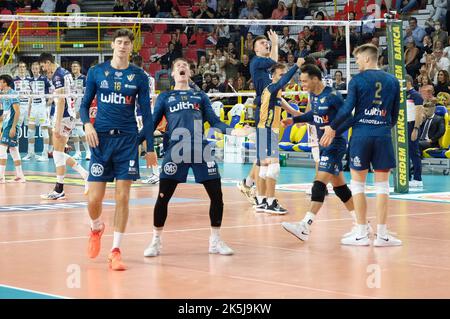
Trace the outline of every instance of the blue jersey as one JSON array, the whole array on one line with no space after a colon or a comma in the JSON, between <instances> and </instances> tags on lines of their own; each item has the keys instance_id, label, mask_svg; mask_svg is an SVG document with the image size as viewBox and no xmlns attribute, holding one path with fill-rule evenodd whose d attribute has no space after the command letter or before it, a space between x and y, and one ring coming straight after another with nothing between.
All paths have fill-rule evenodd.
<instances>
[{"instance_id":1,"label":"blue jersey","mask_svg":"<svg viewBox=\"0 0 450 319\"><path fill-rule=\"evenodd\" d=\"M55 90L64 89L63 94L71 94L73 86L73 79L71 73L65 69L59 66L55 71L52 77L51 82ZM72 97L65 98L63 117L75 117L74 101L73 101Z\"/></svg>"},{"instance_id":2,"label":"blue jersey","mask_svg":"<svg viewBox=\"0 0 450 319\"><path fill-rule=\"evenodd\" d=\"M31 85L30 87L31 78L27 76L23 78L16 76L13 81L14 81L14 90L21 95L24 94L26 95L31 93ZM24 97L20 97L20 105L24 106L28 106L29 100L29 98Z\"/></svg>"},{"instance_id":3,"label":"blue jersey","mask_svg":"<svg viewBox=\"0 0 450 319\"><path fill-rule=\"evenodd\" d=\"M166 133L170 138L168 149L180 142L192 145L201 141L203 146L208 144L203 131L203 123L208 121L213 128L217 128L224 133L229 126L221 122L214 112L209 99L205 93L191 90L175 90L163 92L159 95L156 101L153 115L154 127L157 127L163 116L165 116L168 124ZM181 128L186 129L190 132L188 140L175 140L176 137L183 138L182 133L177 133L176 130Z\"/></svg>"},{"instance_id":4,"label":"blue jersey","mask_svg":"<svg viewBox=\"0 0 450 319\"><path fill-rule=\"evenodd\" d=\"M36 78L32 77L30 81L31 90L32 94L37 94L41 95L45 94L49 94L50 90L51 84L47 77L42 75L41 75ZM44 98L34 98L33 97L32 102L33 105L38 104L45 104L46 99Z\"/></svg>"},{"instance_id":5,"label":"blue jersey","mask_svg":"<svg viewBox=\"0 0 450 319\"><path fill-rule=\"evenodd\" d=\"M423 99L419 92L418 92L414 89L410 89L412 90L407 91L407 100L411 100L413 101L415 105L423 105L424 100Z\"/></svg>"},{"instance_id":6,"label":"blue jersey","mask_svg":"<svg viewBox=\"0 0 450 319\"><path fill-rule=\"evenodd\" d=\"M270 68L277 62L267 57L254 56L250 63L250 72L253 84L256 90L256 98L255 103L258 107L260 99L264 89L272 82L272 78Z\"/></svg>"},{"instance_id":7,"label":"blue jersey","mask_svg":"<svg viewBox=\"0 0 450 319\"><path fill-rule=\"evenodd\" d=\"M319 128L329 125L335 118L339 110L345 102L341 94L331 87L326 86L320 94L316 95L313 93L309 93L310 99L311 110L304 114L293 119L294 123L299 123L306 122L315 125L319 141L322 136L324 131ZM342 134L344 130L344 124L338 130L336 136L342 139ZM345 125L345 130L349 126Z\"/></svg>"},{"instance_id":8,"label":"blue jersey","mask_svg":"<svg viewBox=\"0 0 450 319\"><path fill-rule=\"evenodd\" d=\"M17 97L13 97L15 98L1 98L1 101L3 109L3 125L2 123L3 132L8 132L12 127L14 120L14 118L16 113L13 107L14 104L20 104L19 98ZM17 94L16 90L10 89L9 91L4 94L6 94L10 95ZM18 126L15 128L18 129Z\"/></svg>"},{"instance_id":9,"label":"blue jersey","mask_svg":"<svg viewBox=\"0 0 450 319\"><path fill-rule=\"evenodd\" d=\"M330 126L335 130L350 116L353 109L355 109L353 129L353 135L366 136L390 136L392 127L397 123L399 111L400 95L400 86L398 81L393 75L380 70L367 70L360 73L351 79L348 88L348 94L344 104L339 111L336 117Z\"/></svg>"},{"instance_id":10,"label":"blue jersey","mask_svg":"<svg viewBox=\"0 0 450 319\"><path fill-rule=\"evenodd\" d=\"M88 73L87 78L85 94L82 101L80 109L80 116L83 123L90 123L89 110L91 103L97 94L97 113L94 127L99 132L107 132L111 130L116 129L126 133L137 133L137 125L135 117L136 98L142 107L143 125L143 133L147 141L147 150L153 152L153 125L150 104L149 81L147 76L141 68L131 64L125 69L121 70L115 69L111 66L111 62L108 61L91 68Z\"/></svg>"}]
</instances>

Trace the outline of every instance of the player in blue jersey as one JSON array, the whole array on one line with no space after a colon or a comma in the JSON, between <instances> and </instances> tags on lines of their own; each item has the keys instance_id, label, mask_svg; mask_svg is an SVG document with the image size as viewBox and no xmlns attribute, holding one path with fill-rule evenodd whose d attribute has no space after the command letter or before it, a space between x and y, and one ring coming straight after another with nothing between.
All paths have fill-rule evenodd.
<instances>
[{"instance_id":1,"label":"player in blue jersey","mask_svg":"<svg viewBox=\"0 0 450 319\"><path fill-rule=\"evenodd\" d=\"M31 79L28 71L26 62L21 61L18 65L18 75L14 79L14 85L13 89L20 95L20 115L18 125L20 130L23 124L28 125L28 119L30 103L30 99L25 96L31 93L31 88L30 83Z\"/></svg>"},{"instance_id":2,"label":"player in blue jersey","mask_svg":"<svg viewBox=\"0 0 450 319\"><path fill-rule=\"evenodd\" d=\"M22 160L30 160L35 158L35 141L36 127L39 126L43 140L43 150L41 156L36 157L36 160L41 161L48 161L48 156L49 136L48 129L49 125L48 118L48 110L53 100L49 98L42 97L38 98L32 98L29 112L28 125L28 153ZM33 94L40 95L49 94L50 90L51 84L47 77L40 74L40 67L38 62L34 62L31 67L32 75L30 81L31 93Z\"/></svg>"},{"instance_id":3,"label":"player in blue jersey","mask_svg":"<svg viewBox=\"0 0 450 319\"><path fill-rule=\"evenodd\" d=\"M414 80L408 73L405 77L406 81L407 107L408 137L409 135L408 144L408 148L409 158L412 163L413 169L413 181L410 177L409 187L414 188L422 188L423 184L421 175L422 171L421 155L420 153L418 133L423 120L424 108L423 109L424 101L420 93L415 90L413 86Z\"/></svg>"},{"instance_id":4,"label":"player in blue jersey","mask_svg":"<svg viewBox=\"0 0 450 319\"><path fill-rule=\"evenodd\" d=\"M377 220L377 232L374 246L397 246L403 243L388 232L386 224L389 193L389 174L391 169L396 167L396 163L392 141L391 130L397 123L399 113L400 87L398 80L392 75L378 69L378 48L371 44L365 44L355 49L354 54L356 61L361 72L352 78L348 87L348 94L345 102L330 125L323 127L325 131L320 142L324 147L328 146L336 135L336 131L351 114L354 108L354 121L350 149L351 186L358 224L354 232L349 236L342 239L341 243L345 245L360 245L365 246L370 245L369 235L367 224L367 207L365 193L365 184L368 171L371 164L375 172L375 185L377 196L376 204Z\"/></svg>"},{"instance_id":5,"label":"player in blue jersey","mask_svg":"<svg viewBox=\"0 0 450 319\"><path fill-rule=\"evenodd\" d=\"M71 136L74 144L75 153L73 157L75 160L81 160L82 156L80 146L80 139L84 147L85 153L85 159L90 161L91 154L89 146L87 142L83 128L83 124L80 118L80 108L82 97L78 97L73 100L75 108L76 116L76 124ZM74 83L73 92L76 94L84 94L85 89L87 76L81 73L81 64L77 61L73 61L71 64L71 68L73 79L73 85Z\"/></svg>"},{"instance_id":6,"label":"player in blue jersey","mask_svg":"<svg viewBox=\"0 0 450 319\"><path fill-rule=\"evenodd\" d=\"M275 197L275 192L276 182L280 172L278 145L281 115L283 109L289 113L295 115L302 114L294 109L281 97L281 90L286 86L305 60L300 58L294 66L288 71L285 65L277 62L271 69L272 77L272 83L265 88L261 96L261 105L259 113L259 121L256 122L257 128L257 151L260 152L257 156L260 163L259 177L263 180L265 192L261 195L264 197L260 205L257 206L256 211L274 214L286 214L287 210L280 205Z\"/></svg>"},{"instance_id":7,"label":"player in blue jersey","mask_svg":"<svg viewBox=\"0 0 450 319\"><path fill-rule=\"evenodd\" d=\"M120 245L126 228L129 212L129 199L131 183L139 178L138 130L135 115L136 99L141 106L143 121L143 135L147 142L147 152L146 157L148 166L157 164L153 141L153 126L151 110L148 77L141 68L129 63L129 57L133 49L134 34L130 29L119 29L114 33L112 43L113 55L112 60L99 64L91 68L88 73L85 94L81 104L80 113L85 129L87 139L91 149L91 156L89 178L89 190L88 209L91 220L91 231L88 248L88 254L90 258L94 258L99 254L101 237L106 225L101 221L102 203L105 193L107 182L116 182L116 201L113 244L109 259L110 268L114 270L124 270L128 268L121 260ZM90 123L89 109L95 96L97 96L97 113L94 126Z\"/></svg>"},{"instance_id":8,"label":"player in blue jersey","mask_svg":"<svg viewBox=\"0 0 450 319\"><path fill-rule=\"evenodd\" d=\"M20 102L18 96L16 97L5 97L0 99L2 105L3 113L2 131L0 135L0 184L5 183L5 173L7 158L7 153L8 147L14 162L16 171L16 178L10 182L17 182L22 183L26 182L22 169L20 156L18 148L17 132L19 128L18 124L20 116ZM15 95L18 93L11 88L14 84L12 77L8 75L0 75L0 90L2 94Z\"/></svg>"},{"instance_id":9,"label":"player in blue jersey","mask_svg":"<svg viewBox=\"0 0 450 319\"><path fill-rule=\"evenodd\" d=\"M351 192L345 181L342 168L342 159L346 151L346 140L342 135L344 129L339 129L333 142L327 147L320 147L320 158L316 175L311 192L311 202L310 207L302 221L295 223L290 223L286 222L282 223L283 228L303 241L308 240L310 232L310 227L323 204L326 194L327 183L331 182L336 195L344 204L350 213L356 224L356 219ZM286 127L295 123L309 123L315 126L319 139L323 133L320 129L331 122L342 105L344 101L340 93L329 87L324 85L322 81L322 77L320 69L314 65L306 65L302 67L300 78L304 89L309 92L309 101L311 110L300 116L292 118L288 118L282 121ZM350 119L345 128L349 128Z\"/></svg>"},{"instance_id":10,"label":"player in blue jersey","mask_svg":"<svg viewBox=\"0 0 450 319\"><path fill-rule=\"evenodd\" d=\"M71 96L64 97L55 97L55 111L53 127L53 133L52 137L54 150L53 157L56 169L56 183L54 189L47 194L41 195L41 198L47 200L56 200L65 198L64 185L64 179L67 165L79 173L86 182L88 174L86 170L81 166L70 156L64 152L66 144L73 128L75 127L75 114L73 102ZM54 56L49 53L42 53L39 58L39 64L53 85L55 94L71 94L72 85L72 75L65 69L56 64ZM87 193L87 182L85 191Z\"/></svg>"},{"instance_id":11,"label":"player in blue jersey","mask_svg":"<svg viewBox=\"0 0 450 319\"><path fill-rule=\"evenodd\" d=\"M168 204L179 183L186 182L189 168L192 168L196 182L204 185L210 199L210 208L209 213L211 225L211 234L209 242L209 253L225 255L230 255L235 252L222 241L219 233L222 221L223 211L223 204L221 184L221 180L217 165L212 154L212 148L204 136L203 127L204 122L208 121L213 128L217 128L223 133L231 129L216 116L206 93L194 91L189 87L190 69L188 61L183 58L177 58L172 64L172 76L175 81L174 90L161 93L157 98L153 116L155 127L165 115L167 122L167 132L169 139L162 165L162 171L160 175L159 194L154 210L154 228L152 241L144 252L145 257L154 257L160 255L161 243L161 236L167 216L167 210ZM233 130L231 134L238 135L238 130ZM245 130L239 130L243 135L249 132Z\"/></svg>"},{"instance_id":12,"label":"player in blue jersey","mask_svg":"<svg viewBox=\"0 0 450 319\"><path fill-rule=\"evenodd\" d=\"M257 36L253 42L253 46L255 54L250 63L250 72L252 80L256 90L256 96L254 102L256 106L255 113L255 123L259 123L259 113L261 105L261 96L265 88L272 83L271 71L270 70L273 65L278 62L278 38L277 33L271 30L268 32L269 40L264 36ZM247 197L251 196L251 176L256 176L256 191L255 208L261 208L265 209L266 205L265 196L266 191L264 178L260 177L260 175L265 176L267 171L267 165L262 165L258 156L258 155L264 152L257 149L257 160L248 177L238 184L238 187L245 196ZM260 136L258 128L256 133L257 145L259 145L258 141Z\"/></svg>"}]
</instances>

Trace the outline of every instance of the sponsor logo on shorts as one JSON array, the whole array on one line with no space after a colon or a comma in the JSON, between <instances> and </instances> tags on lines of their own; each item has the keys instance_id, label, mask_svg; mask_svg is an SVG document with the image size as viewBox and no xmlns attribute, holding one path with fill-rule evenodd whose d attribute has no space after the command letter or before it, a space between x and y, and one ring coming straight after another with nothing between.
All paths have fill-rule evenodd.
<instances>
[{"instance_id":1,"label":"sponsor logo on shorts","mask_svg":"<svg viewBox=\"0 0 450 319\"><path fill-rule=\"evenodd\" d=\"M101 164L95 163L91 166L90 172L91 171L92 176L97 177L102 176L104 172L104 168Z\"/></svg>"},{"instance_id":2,"label":"sponsor logo on shorts","mask_svg":"<svg viewBox=\"0 0 450 319\"><path fill-rule=\"evenodd\" d=\"M209 175L213 175L217 174L217 170L216 163L214 161L210 161L206 163L208 168L208 173Z\"/></svg>"},{"instance_id":3,"label":"sponsor logo on shorts","mask_svg":"<svg viewBox=\"0 0 450 319\"><path fill-rule=\"evenodd\" d=\"M361 167L361 161L359 157L357 156L352 159L353 165L355 167Z\"/></svg>"},{"instance_id":4,"label":"sponsor logo on shorts","mask_svg":"<svg viewBox=\"0 0 450 319\"><path fill-rule=\"evenodd\" d=\"M109 89L109 86L108 81L104 80L101 82L100 88L105 89Z\"/></svg>"},{"instance_id":5,"label":"sponsor logo on shorts","mask_svg":"<svg viewBox=\"0 0 450 319\"><path fill-rule=\"evenodd\" d=\"M135 166L135 162L136 164L135 160L130 160L129 163L129 171L128 173L132 175L137 174L137 168Z\"/></svg>"},{"instance_id":6,"label":"sponsor logo on shorts","mask_svg":"<svg viewBox=\"0 0 450 319\"><path fill-rule=\"evenodd\" d=\"M165 164L163 170L164 168L164 173L168 175L175 175L177 171L177 166L176 164L172 162L169 162Z\"/></svg>"}]
</instances>

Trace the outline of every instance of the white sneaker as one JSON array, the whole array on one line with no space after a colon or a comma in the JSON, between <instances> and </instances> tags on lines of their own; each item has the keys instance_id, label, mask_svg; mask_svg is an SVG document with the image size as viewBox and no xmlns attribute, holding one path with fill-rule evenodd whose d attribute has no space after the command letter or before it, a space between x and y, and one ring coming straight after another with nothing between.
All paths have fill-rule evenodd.
<instances>
[{"instance_id":1,"label":"white sneaker","mask_svg":"<svg viewBox=\"0 0 450 319\"><path fill-rule=\"evenodd\" d=\"M233 255L234 251L223 241L219 238L220 239L210 237L209 244L209 253L212 254L229 255Z\"/></svg>"},{"instance_id":2,"label":"white sneaker","mask_svg":"<svg viewBox=\"0 0 450 319\"><path fill-rule=\"evenodd\" d=\"M6 182L6 180L4 176L2 177L0 177L0 184L5 184Z\"/></svg>"},{"instance_id":3,"label":"white sneaker","mask_svg":"<svg viewBox=\"0 0 450 319\"><path fill-rule=\"evenodd\" d=\"M352 235L357 232L357 224L353 224L353 226L350 232L345 233L342 237L343 238L348 237ZM373 233L373 229L369 221L367 224L367 228L368 236L371 237L369 236Z\"/></svg>"},{"instance_id":4,"label":"white sneaker","mask_svg":"<svg viewBox=\"0 0 450 319\"><path fill-rule=\"evenodd\" d=\"M61 200L65 199L65 195L64 191L60 193L56 192L54 190L47 194L44 194L40 195L41 199L48 200Z\"/></svg>"},{"instance_id":5,"label":"white sneaker","mask_svg":"<svg viewBox=\"0 0 450 319\"><path fill-rule=\"evenodd\" d=\"M159 182L159 176L155 174L151 174L150 176L142 180L141 183L148 184L158 184Z\"/></svg>"},{"instance_id":6,"label":"white sneaker","mask_svg":"<svg viewBox=\"0 0 450 319\"><path fill-rule=\"evenodd\" d=\"M237 187L240 191L246 198L249 202L253 204L254 202L254 196L252 191L252 187L247 186L245 183L245 179L242 180L237 183Z\"/></svg>"},{"instance_id":7,"label":"white sneaker","mask_svg":"<svg viewBox=\"0 0 450 319\"><path fill-rule=\"evenodd\" d=\"M155 239L153 239L150 245L145 249L144 253L144 257L155 257L159 255L160 254L161 246L162 248L161 239L159 238Z\"/></svg>"},{"instance_id":8,"label":"white sneaker","mask_svg":"<svg viewBox=\"0 0 450 319\"><path fill-rule=\"evenodd\" d=\"M17 176L13 179L8 181L10 183L26 183L26 180L24 176L18 177Z\"/></svg>"},{"instance_id":9,"label":"white sneaker","mask_svg":"<svg viewBox=\"0 0 450 319\"><path fill-rule=\"evenodd\" d=\"M86 154L85 159L88 161L90 161L91 157L91 152L90 151L86 151Z\"/></svg>"},{"instance_id":10,"label":"white sneaker","mask_svg":"<svg viewBox=\"0 0 450 319\"><path fill-rule=\"evenodd\" d=\"M22 161L29 161L35 159L35 154L33 153L29 153L24 157L23 156Z\"/></svg>"},{"instance_id":11,"label":"white sneaker","mask_svg":"<svg viewBox=\"0 0 450 319\"><path fill-rule=\"evenodd\" d=\"M71 157L75 160L81 160L82 157L81 152L77 152Z\"/></svg>"},{"instance_id":12,"label":"white sneaker","mask_svg":"<svg viewBox=\"0 0 450 319\"><path fill-rule=\"evenodd\" d=\"M49 158L48 160L48 154L44 154L44 152L41 156L37 156L36 159L39 162L48 162Z\"/></svg>"},{"instance_id":13,"label":"white sneaker","mask_svg":"<svg viewBox=\"0 0 450 319\"><path fill-rule=\"evenodd\" d=\"M294 223L284 222L281 224L284 229L296 237L303 241L307 241L309 237L310 232L309 227L305 222L301 221L301 222Z\"/></svg>"},{"instance_id":14,"label":"white sneaker","mask_svg":"<svg viewBox=\"0 0 450 319\"><path fill-rule=\"evenodd\" d=\"M412 188L423 188L423 181L421 181L413 180L409 182L409 187Z\"/></svg>"},{"instance_id":15,"label":"white sneaker","mask_svg":"<svg viewBox=\"0 0 450 319\"><path fill-rule=\"evenodd\" d=\"M368 246L370 245L370 241L367 232L365 235L361 236L356 232L347 237L343 237L341 240L341 244L344 245L364 246Z\"/></svg>"},{"instance_id":16,"label":"white sneaker","mask_svg":"<svg viewBox=\"0 0 450 319\"><path fill-rule=\"evenodd\" d=\"M388 233L389 234L385 237L382 237L378 235L377 234L373 244L376 247L398 246L400 246L402 245L402 241L399 239Z\"/></svg>"}]
</instances>

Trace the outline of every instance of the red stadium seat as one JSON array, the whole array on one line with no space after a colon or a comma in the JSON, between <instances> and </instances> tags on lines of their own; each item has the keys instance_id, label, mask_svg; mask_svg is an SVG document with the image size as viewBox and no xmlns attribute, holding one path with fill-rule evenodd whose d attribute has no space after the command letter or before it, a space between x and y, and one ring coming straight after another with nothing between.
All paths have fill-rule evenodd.
<instances>
[{"instance_id":1,"label":"red stadium seat","mask_svg":"<svg viewBox=\"0 0 450 319\"><path fill-rule=\"evenodd\" d=\"M143 58L143 62L146 63L150 60L150 58L151 54L150 49L146 48L142 48L139 53L142 58Z\"/></svg>"},{"instance_id":2,"label":"red stadium seat","mask_svg":"<svg viewBox=\"0 0 450 319\"><path fill-rule=\"evenodd\" d=\"M157 44L158 48L159 47L167 48L169 43L171 39L171 35L169 34L161 34L160 38Z\"/></svg>"},{"instance_id":3,"label":"red stadium seat","mask_svg":"<svg viewBox=\"0 0 450 319\"><path fill-rule=\"evenodd\" d=\"M156 33L163 33L165 32L167 28L167 24L155 24L154 27L153 31Z\"/></svg>"},{"instance_id":4,"label":"red stadium seat","mask_svg":"<svg viewBox=\"0 0 450 319\"><path fill-rule=\"evenodd\" d=\"M161 65L158 63L152 63L149 65L148 72L153 76L155 76L155 73L160 70L161 70Z\"/></svg>"},{"instance_id":5,"label":"red stadium seat","mask_svg":"<svg viewBox=\"0 0 450 319\"><path fill-rule=\"evenodd\" d=\"M149 32L150 33L145 33L144 38L143 47L150 48L155 47L156 45L156 41L155 36L154 34Z\"/></svg>"},{"instance_id":6,"label":"red stadium seat","mask_svg":"<svg viewBox=\"0 0 450 319\"><path fill-rule=\"evenodd\" d=\"M182 45L183 49L184 48L186 47L188 43L188 39L186 34L182 33L180 36L180 41Z\"/></svg>"},{"instance_id":7,"label":"red stadium seat","mask_svg":"<svg viewBox=\"0 0 450 319\"><path fill-rule=\"evenodd\" d=\"M193 62L197 62L198 58L197 55L197 51L195 50L190 50L188 49L186 53L186 54L185 58L189 61Z\"/></svg>"},{"instance_id":8,"label":"red stadium seat","mask_svg":"<svg viewBox=\"0 0 450 319\"><path fill-rule=\"evenodd\" d=\"M166 48L168 47L158 47L156 50L156 54L162 55L166 54L168 49Z\"/></svg>"},{"instance_id":9,"label":"red stadium seat","mask_svg":"<svg viewBox=\"0 0 450 319\"><path fill-rule=\"evenodd\" d=\"M42 28L47 28L45 29L38 29L34 31L34 35L39 36L43 36L47 35L49 31L48 27L48 23L46 22L39 22L38 24L37 22L37 27Z\"/></svg>"},{"instance_id":10,"label":"red stadium seat","mask_svg":"<svg viewBox=\"0 0 450 319\"><path fill-rule=\"evenodd\" d=\"M179 6L178 9L179 7L179 12L182 17L187 17L187 12L190 7L191 6Z\"/></svg>"},{"instance_id":11,"label":"red stadium seat","mask_svg":"<svg viewBox=\"0 0 450 319\"><path fill-rule=\"evenodd\" d=\"M29 28L28 29L24 29L20 28L20 35L23 36L29 36L33 34L35 30L33 30L34 25L33 24L32 22L24 22L21 27L25 28Z\"/></svg>"},{"instance_id":12,"label":"red stadium seat","mask_svg":"<svg viewBox=\"0 0 450 319\"><path fill-rule=\"evenodd\" d=\"M1 10L0 14L3 15L11 15L13 14L12 11L11 11L7 9L2 9L4 10Z\"/></svg>"}]
</instances>

